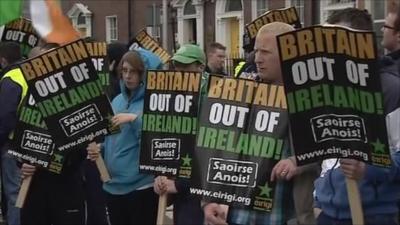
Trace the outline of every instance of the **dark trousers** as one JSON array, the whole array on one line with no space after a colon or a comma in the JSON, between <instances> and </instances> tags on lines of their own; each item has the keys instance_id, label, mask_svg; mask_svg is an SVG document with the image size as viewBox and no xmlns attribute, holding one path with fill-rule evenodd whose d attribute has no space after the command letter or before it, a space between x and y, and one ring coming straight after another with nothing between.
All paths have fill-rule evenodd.
<instances>
[{"instance_id":1,"label":"dark trousers","mask_svg":"<svg viewBox=\"0 0 400 225\"><path fill-rule=\"evenodd\" d=\"M196 197L198 196L193 196L188 193L182 193L184 194L178 193L176 197L176 199L174 199L174 208L173 213L174 225L199 225L203 224L204 219L204 215L203 211L201 207L200 198Z\"/></svg>"},{"instance_id":2,"label":"dark trousers","mask_svg":"<svg viewBox=\"0 0 400 225\"><path fill-rule=\"evenodd\" d=\"M81 174L78 172L73 174L61 175L57 175L49 174L49 172L37 170L33 176L27 197L24 206L21 210L21 225L70 225L75 224L77 225L86 224L86 209L84 191Z\"/></svg>"},{"instance_id":3,"label":"dark trousers","mask_svg":"<svg viewBox=\"0 0 400 225\"><path fill-rule=\"evenodd\" d=\"M112 225L156 225L158 202L158 195L154 194L153 188L146 188L148 189L134 191L130 193L123 195L117 195L107 194L107 205L108 207L110 220Z\"/></svg>"},{"instance_id":4,"label":"dark trousers","mask_svg":"<svg viewBox=\"0 0 400 225\"><path fill-rule=\"evenodd\" d=\"M106 197L102 187L103 183L100 178L100 175L97 167L95 163L86 159L83 163L83 172L85 179L84 178L85 189L87 204L87 225L108 225L108 221L106 209Z\"/></svg>"},{"instance_id":5,"label":"dark trousers","mask_svg":"<svg viewBox=\"0 0 400 225\"><path fill-rule=\"evenodd\" d=\"M365 225L398 225L397 218L397 214L381 214L377 215L369 216L364 215L364 221ZM351 225L353 224L351 219L336 219L329 216L321 212L317 219L317 224L320 225Z\"/></svg>"}]
</instances>

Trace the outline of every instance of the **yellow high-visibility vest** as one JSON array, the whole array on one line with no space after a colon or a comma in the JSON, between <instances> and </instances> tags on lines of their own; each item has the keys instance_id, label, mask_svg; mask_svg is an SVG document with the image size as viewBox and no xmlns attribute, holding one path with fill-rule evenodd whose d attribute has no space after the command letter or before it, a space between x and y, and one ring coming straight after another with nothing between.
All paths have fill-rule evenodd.
<instances>
[{"instance_id":1,"label":"yellow high-visibility vest","mask_svg":"<svg viewBox=\"0 0 400 225\"><path fill-rule=\"evenodd\" d=\"M239 63L235 68L235 72L234 77L237 78L240 74L239 73L242 68L245 64L247 62L243 61Z\"/></svg>"},{"instance_id":2,"label":"yellow high-visibility vest","mask_svg":"<svg viewBox=\"0 0 400 225\"><path fill-rule=\"evenodd\" d=\"M1 80L8 78L10 79L21 87L21 96L18 107L17 111L19 110L25 97L26 97L28 90L28 85L24 77L22 71L18 68L16 68L9 71L3 76ZM9 135L9 138L12 139L13 137L13 133L12 131Z\"/></svg>"}]
</instances>

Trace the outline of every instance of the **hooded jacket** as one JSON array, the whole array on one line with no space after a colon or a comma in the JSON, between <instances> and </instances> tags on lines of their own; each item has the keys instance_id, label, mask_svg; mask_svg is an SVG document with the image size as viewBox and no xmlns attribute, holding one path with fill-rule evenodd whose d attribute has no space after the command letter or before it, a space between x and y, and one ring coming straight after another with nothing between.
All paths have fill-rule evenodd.
<instances>
[{"instance_id":1,"label":"hooded jacket","mask_svg":"<svg viewBox=\"0 0 400 225\"><path fill-rule=\"evenodd\" d=\"M365 218L366 217L379 214L396 214L398 211L397 203L399 199L400 191L400 152L397 152L392 155L392 166L389 168L382 168L370 165L366 165L365 175L358 183ZM316 201L316 205L321 208L324 213L329 216L338 219L351 219L351 214L348 199L345 177L340 168L335 168L329 170L322 176L315 181Z\"/></svg>"},{"instance_id":2,"label":"hooded jacket","mask_svg":"<svg viewBox=\"0 0 400 225\"><path fill-rule=\"evenodd\" d=\"M364 217L380 214L394 214L398 212L398 208L397 204L400 197L400 136L400 76L400 66L400 50L385 56L381 61L380 77L382 86L389 143L392 156L392 168L382 168L370 165L366 165L365 175L358 184L364 213ZM317 207L321 208L326 215L338 219L347 219L351 218L347 192L345 178L341 169L335 166L315 181L316 199L316 203Z\"/></svg>"},{"instance_id":3,"label":"hooded jacket","mask_svg":"<svg viewBox=\"0 0 400 225\"><path fill-rule=\"evenodd\" d=\"M111 179L108 183L105 183L103 187L108 193L116 195L122 195L152 184L153 182L153 176L139 173L139 164L140 144L142 124L143 107L145 88L144 82L135 90L130 98L128 96L127 89L122 80L120 81L121 93L112 100L112 107L115 114L122 113L133 113L139 116L134 121L120 125L121 132L106 137L104 144L102 145L105 163L110 173ZM138 50L138 51L145 65L145 69L158 69L162 64L159 58L152 53L143 49Z\"/></svg>"}]
</instances>

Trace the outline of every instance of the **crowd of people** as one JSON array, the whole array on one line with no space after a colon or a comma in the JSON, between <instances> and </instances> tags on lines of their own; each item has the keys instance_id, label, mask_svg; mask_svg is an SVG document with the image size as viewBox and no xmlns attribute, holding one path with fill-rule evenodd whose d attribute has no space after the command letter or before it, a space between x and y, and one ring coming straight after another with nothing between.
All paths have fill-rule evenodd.
<instances>
[{"instance_id":1,"label":"crowd of people","mask_svg":"<svg viewBox=\"0 0 400 225\"><path fill-rule=\"evenodd\" d=\"M213 202L202 201L199 196L190 195L190 181L182 178L173 179L163 176L155 176L139 173L140 144L145 87L146 70L165 68L160 59L150 51L143 49L129 51L125 43L109 43L107 51L110 70L111 84L105 91L111 100L115 115L112 119L113 125L120 127L121 132L107 136L103 143L92 143L85 149L71 153L65 161L62 174L57 175L26 163L21 163L7 154L18 118L18 112L25 98L31 95L18 64L22 59L18 44L10 42L0 43L1 80L0 85L0 127L2 206L3 216L9 225L84 224L102 225L147 224L156 224L159 195L169 194L168 203L173 205L173 222L177 225L203 224L212 225L228 224L235 225L259 224L274 225L283 225L294 219L297 224L343 225L352 224L352 220L346 186L345 178L357 180L361 195L365 224L399 224L400 173L400 10L396 8L389 12L382 28L383 38L382 45L388 53L379 60L379 75L381 79L390 148L393 162L391 168L381 168L351 159L332 159L304 166L297 166L289 136L285 138L282 158L272 169L271 180L276 182L272 212L266 212L233 207ZM195 44L183 44L172 57L169 68L180 71L194 71L202 73L201 90L205 95L208 75L213 74L241 77L271 84L283 85L283 78L276 36L294 30L293 26L280 22L265 24L258 32L253 46L247 47L248 57L245 62L240 63L234 74L228 74L223 71L227 48L218 43L211 44L205 51ZM372 31L372 17L367 11L354 8L348 8L332 13L326 23L361 30ZM15 206L21 180L31 177L32 181L24 207L20 209ZM109 182L102 184L94 163L99 156L103 157L111 178ZM34 48L29 57L33 57L57 46L50 43Z\"/></svg>"}]
</instances>

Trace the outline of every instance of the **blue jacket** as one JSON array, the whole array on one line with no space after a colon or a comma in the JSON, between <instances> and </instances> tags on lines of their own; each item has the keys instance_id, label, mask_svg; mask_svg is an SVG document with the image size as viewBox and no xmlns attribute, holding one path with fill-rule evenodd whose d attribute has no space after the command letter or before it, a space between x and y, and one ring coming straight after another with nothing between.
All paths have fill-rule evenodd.
<instances>
[{"instance_id":1,"label":"blue jacket","mask_svg":"<svg viewBox=\"0 0 400 225\"><path fill-rule=\"evenodd\" d=\"M398 212L398 208L397 203L399 199L400 195L400 152L397 152L392 155L392 167L388 168L382 168L370 165L366 165L366 169L364 177L358 182L364 215L365 217L380 214L394 214ZM340 168L328 170L323 177L318 178L315 182L316 200L316 205L321 208L324 213L329 216L338 219L350 219L351 217L345 180L344 175Z\"/></svg>"},{"instance_id":2,"label":"blue jacket","mask_svg":"<svg viewBox=\"0 0 400 225\"><path fill-rule=\"evenodd\" d=\"M135 90L131 98L128 97L126 88L122 80L120 81L121 93L112 100L112 107L115 114L126 112L127 113L133 113L139 116L132 122L120 125L121 132L113 135L107 136L102 147L103 149L104 160L111 177L111 181L103 185L103 187L109 194L121 195L129 193L141 187L153 184L153 176L139 173L139 162L140 144L142 124L142 115L145 89L145 85L143 84ZM140 50L139 52L145 64L145 69L157 69L162 65L160 59L147 50Z\"/></svg>"},{"instance_id":3,"label":"blue jacket","mask_svg":"<svg viewBox=\"0 0 400 225\"><path fill-rule=\"evenodd\" d=\"M380 76L382 86L389 141L392 157L392 168L386 169L368 165L366 171L364 178L359 183L360 195L365 216L369 216L379 214L393 214L398 212L398 208L397 203L400 197L400 140L399 134L400 102L400 78L399 74L400 56L400 50L384 57L381 61ZM347 219L351 218L346 189L345 178L340 168L328 170L324 176L319 178L315 181L316 195L316 205L321 208L326 215L339 219Z\"/></svg>"}]
</instances>

